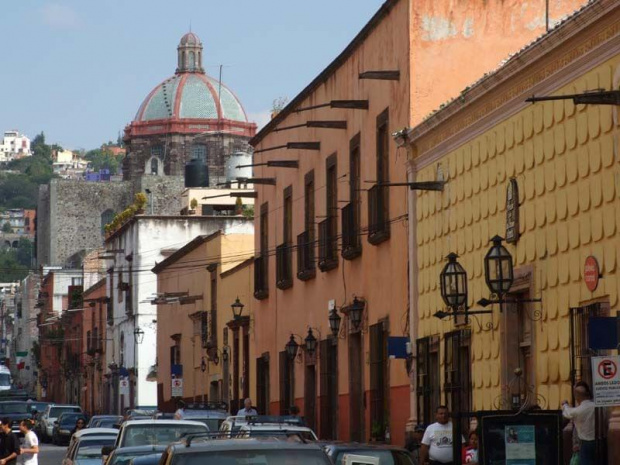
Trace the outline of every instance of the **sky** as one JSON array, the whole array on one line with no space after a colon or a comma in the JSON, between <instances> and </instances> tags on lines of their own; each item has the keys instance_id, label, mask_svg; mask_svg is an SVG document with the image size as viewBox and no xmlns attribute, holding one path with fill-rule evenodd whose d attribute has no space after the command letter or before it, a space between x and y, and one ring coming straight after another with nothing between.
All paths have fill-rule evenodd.
<instances>
[{"instance_id":1,"label":"sky","mask_svg":"<svg viewBox=\"0 0 620 465\"><path fill-rule=\"evenodd\" d=\"M48 143L58 143L69 149L92 149L109 140L116 140L119 133L133 118L141 102L156 85L174 73L177 59L176 48L182 35L190 29L200 37L204 46L203 63L207 73L217 77L220 64L224 65L223 80L239 97L251 119L261 126L268 120L274 99L281 97L293 98L335 58L379 8L384 0L96 0L1 0L0 29L1 59L0 72L0 131L16 129L32 138L43 130Z\"/></svg>"}]
</instances>

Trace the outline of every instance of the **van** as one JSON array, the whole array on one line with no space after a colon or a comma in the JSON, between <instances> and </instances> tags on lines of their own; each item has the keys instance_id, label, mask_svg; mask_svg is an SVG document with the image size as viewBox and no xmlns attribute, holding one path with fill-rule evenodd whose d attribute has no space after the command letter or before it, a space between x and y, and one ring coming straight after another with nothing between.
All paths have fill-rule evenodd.
<instances>
[{"instance_id":1,"label":"van","mask_svg":"<svg viewBox=\"0 0 620 465\"><path fill-rule=\"evenodd\" d=\"M0 391L9 391L12 387L12 378L11 373L8 367L4 365L0 365Z\"/></svg>"}]
</instances>

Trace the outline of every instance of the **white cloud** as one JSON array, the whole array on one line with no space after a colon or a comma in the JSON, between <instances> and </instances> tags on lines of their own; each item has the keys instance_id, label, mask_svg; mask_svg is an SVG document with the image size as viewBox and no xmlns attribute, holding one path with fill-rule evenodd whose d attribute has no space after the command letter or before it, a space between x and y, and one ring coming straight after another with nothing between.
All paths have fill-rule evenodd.
<instances>
[{"instance_id":1,"label":"white cloud","mask_svg":"<svg viewBox=\"0 0 620 465\"><path fill-rule=\"evenodd\" d=\"M74 28L80 25L81 21L77 13L73 9L68 6L57 3L49 3L41 8L40 13L42 19L48 26L61 29L70 28Z\"/></svg>"},{"instance_id":2,"label":"white cloud","mask_svg":"<svg viewBox=\"0 0 620 465\"><path fill-rule=\"evenodd\" d=\"M271 119L271 110L266 110L261 112L251 113L248 114L248 121L257 123L258 130L262 129Z\"/></svg>"}]
</instances>

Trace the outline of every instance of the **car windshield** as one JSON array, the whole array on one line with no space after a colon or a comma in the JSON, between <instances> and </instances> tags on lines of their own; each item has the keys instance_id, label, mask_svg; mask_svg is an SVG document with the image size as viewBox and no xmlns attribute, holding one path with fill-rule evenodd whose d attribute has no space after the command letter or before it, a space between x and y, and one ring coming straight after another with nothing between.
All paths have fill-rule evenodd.
<instances>
[{"instance_id":1,"label":"car windshield","mask_svg":"<svg viewBox=\"0 0 620 465\"><path fill-rule=\"evenodd\" d=\"M80 412L80 408L78 407L52 407L50 410L49 417L52 418L58 418L62 413L69 412Z\"/></svg>"},{"instance_id":2,"label":"car windshield","mask_svg":"<svg viewBox=\"0 0 620 465\"><path fill-rule=\"evenodd\" d=\"M182 453L175 456L172 461L172 465L329 465L329 461L321 451L299 449L295 450L248 450L236 449L225 451L204 451L193 453Z\"/></svg>"},{"instance_id":3,"label":"car windshield","mask_svg":"<svg viewBox=\"0 0 620 465\"><path fill-rule=\"evenodd\" d=\"M217 431L219 430L221 425L225 420L224 418L219 419L217 418L185 418L185 419L193 421L197 421L203 423L208 427L210 431Z\"/></svg>"},{"instance_id":4,"label":"car windshield","mask_svg":"<svg viewBox=\"0 0 620 465\"><path fill-rule=\"evenodd\" d=\"M0 404L0 414L26 413L30 413L29 406L25 403L18 402L13 403L4 403Z\"/></svg>"},{"instance_id":5,"label":"car windshield","mask_svg":"<svg viewBox=\"0 0 620 465\"><path fill-rule=\"evenodd\" d=\"M83 416L80 414L63 414L59 419L59 423L61 426L66 427L70 426L72 429L76 424L79 418L83 419Z\"/></svg>"},{"instance_id":6,"label":"car windshield","mask_svg":"<svg viewBox=\"0 0 620 465\"><path fill-rule=\"evenodd\" d=\"M209 430L206 426L192 425L156 424L150 423L127 426L123 439L123 443L119 446L126 447L149 445L165 445L178 440L184 435L191 433L199 433L208 432Z\"/></svg>"},{"instance_id":7,"label":"car windshield","mask_svg":"<svg viewBox=\"0 0 620 465\"><path fill-rule=\"evenodd\" d=\"M97 421L96 426L96 427L101 428L113 428L120 423L121 423L121 419L119 418L109 418L111 419L105 418L107 419L101 419Z\"/></svg>"},{"instance_id":8,"label":"car windshield","mask_svg":"<svg viewBox=\"0 0 620 465\"><path fill-rule=\"evenodd\" d=\"M4 386L2 387L9 386L10 388L11 384L11 378L10 374L6 373L1 373L0 376L0 386Z\"/></svg>"},{"instance_id":9,"label":"car windshield","mask_svg":"<svg viewBox=\"0 0 620 465\"><path fill-rule=\"evenodd\" d=\"M44 411L48 404L49 403L41 402L31 402L28 404L31 411L37 410L35 411L40 412Z\"/></svg>"},{"instance_id":10,"label":"car windshield","mask_svg":"<svg viewBox=\"0 0 620 465\"><path fill-rule=\"evenodd\" d=\"M413 460L410 456L400 451L394 450L374 450L362 449L356 450L351 450L343 451L338 453L335 465L343 465L344 463L343 459L345 454L349 454L367 456L375 457L379 458L381 465L413 465Z\"/></svg>"},{"instance_id":11,"label":"car windshield","mask_svg":"<svg viewBox=\"0 0 620 465\"><path fill-rule=\"evenodd\" d=\"M107 439L84 440L79 443L75 458L77 459L92 458L101 458L101 451L102 447L106 446L110 446L114 444L115 438L111 437Z\"/></svg>"}]
</instances>

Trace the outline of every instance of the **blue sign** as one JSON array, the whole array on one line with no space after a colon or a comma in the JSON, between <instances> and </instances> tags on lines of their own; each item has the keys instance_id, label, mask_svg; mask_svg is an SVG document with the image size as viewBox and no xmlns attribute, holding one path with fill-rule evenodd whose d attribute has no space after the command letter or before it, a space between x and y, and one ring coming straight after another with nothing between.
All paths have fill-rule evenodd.
<instances>
[{"instance_id":1,"label":"blue sign","mask_svg":"<svg viewBox=\"0 0 620 465\"><path fill-rule=\"evenodd\" d=\"M618 332L617 327L618 321L616 317L590 317L588 321L588 336L589 348L593 350L604 350L611 349L615 350L618 346Z\"/></svg>"},{"instance_id":2,"label":"blue sign","mask_svg":"<svg viewBox=\"0 0 620 465\"><path fill-rule=\"evenodd\" d=\"M183 376L183 365L181 364L174 364L172 365L171 366L171 375L172 375L178 378L182 378Z\"/></svg>"},{"instance_id":3,"label":"blue sign","mask_svg":"<svg viewBox=\"0 0 620 465\"><path fill-rule=\"evenodd\" d=\"M407 359L407 343L409 343L409 337L388 337L388 357L398 359Z\"/></svg>"}]
</instances>

